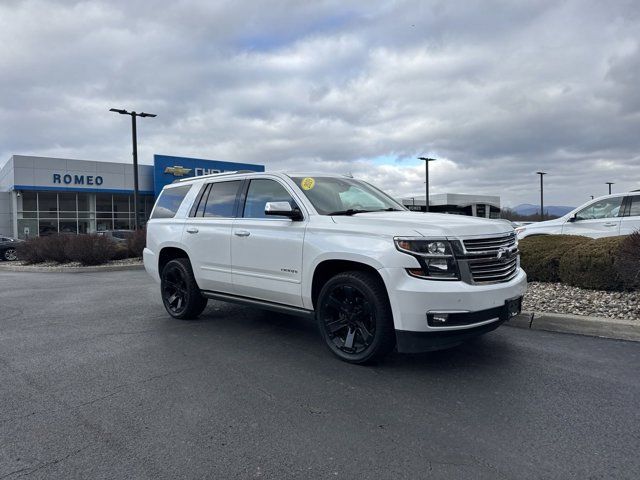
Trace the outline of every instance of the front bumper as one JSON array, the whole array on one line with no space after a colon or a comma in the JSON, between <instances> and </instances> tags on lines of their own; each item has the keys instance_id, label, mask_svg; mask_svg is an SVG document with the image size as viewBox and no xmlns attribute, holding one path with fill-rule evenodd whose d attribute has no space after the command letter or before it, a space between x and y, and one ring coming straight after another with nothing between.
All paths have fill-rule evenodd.
<instances>
[{"instance_id":1,"label":"front bumper","mask_svg":"<svg viewBox=\"0 0 640 480\"><path fill-rule=\"evenodd\" d=\"M485 319L478 318L477 322L462 324L457 321L455 325L443 326L430 326L426 313L433 312L455 312L455 315L478 312L504 307L507 300L522 297L526 290L526 274L520 269L515 277L508 281L501 283L472 285L461 281L434 281L410 277L403 268L387 268L378 270L386 285L393 314L395 330L399 331L431 333L472 329L497 322L496 317Z\"/></svg>"},{"instance_id":2,"label":"front bumper","mask_svg":"<svg viewBox=\"0 0 640 480\"><path fill-rule=\"evenodd\" d=\"M510 306L506 302L504 306L481 311L455 314L457 323L468 326L468 328L460 329L438 329L438 331L416 332L412 331L396 330L397 350L402 353L418 353L449 348L460 344L475 337L493 330L521 311L522 297L510 300Z\"/></svg>"}]
</instances>

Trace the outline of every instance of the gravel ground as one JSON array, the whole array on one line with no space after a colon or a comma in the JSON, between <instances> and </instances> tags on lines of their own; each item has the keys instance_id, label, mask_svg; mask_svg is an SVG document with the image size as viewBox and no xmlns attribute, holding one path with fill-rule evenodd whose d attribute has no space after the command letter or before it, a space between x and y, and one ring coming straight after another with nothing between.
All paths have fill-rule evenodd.
<instances>
[{"instance_id":1,"label":"gravel ground","mask_svg":"<svg viewBox=\"0 0 640 480\"><path fill-rule=\"evenodd\" d=\"M55 262L45 262L34 264L29 264L25 262L21 261L15 261L8 264L15 266L30 266L42 268L50 268L54 269L67 268L75 268L82 267L81 262L71 262L62 264ZM108 262L102 265L114 266L133 265L137 265L142 264L142 258L126 258L128 259L115 260Z\"/></svg>"},{"instance_id":2,"label":"gravel ground","mask_svg":"<svg viewBox=\"0 0 640 480\"><path fill-rule=\"evenodd\" d=\"M530 312L541 312L592 316L631 320L640 320L640 292L612 292L582 289L557 283L546 283L532 282L528 284L528 289L523 301L523 311Z\"/></svg>"}]
</instances>

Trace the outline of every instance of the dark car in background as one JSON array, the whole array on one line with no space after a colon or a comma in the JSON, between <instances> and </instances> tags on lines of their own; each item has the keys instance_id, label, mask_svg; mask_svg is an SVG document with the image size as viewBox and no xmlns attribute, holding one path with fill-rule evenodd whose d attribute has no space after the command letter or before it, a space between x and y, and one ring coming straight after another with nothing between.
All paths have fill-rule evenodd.
<instances>
[{"instance_id":1,"label":"dark car in background","mask_svg":"<svg viewBox=\"0 0 640 480\"><path fill-rule=\"evenodd\" d=\"M0 260L7 261L12 261L17 260L17 256L16 249L18 244L23 241L10 237L0 236Z\"/></svg>"}]
</instances>

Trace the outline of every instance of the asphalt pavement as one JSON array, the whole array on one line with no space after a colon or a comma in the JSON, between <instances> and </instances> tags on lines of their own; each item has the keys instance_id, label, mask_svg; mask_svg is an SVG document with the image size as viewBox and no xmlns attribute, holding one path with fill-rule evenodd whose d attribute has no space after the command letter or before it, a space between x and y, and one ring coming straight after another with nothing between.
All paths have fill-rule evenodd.
<instances>
[{"instance_id":1,"label":"asphalt pavement","mask_svg":"<svg viewBox=\"0 0 640 480\"><path fill-rule=\"evenodd\" d=\"M0 273L0 479L31 478L64 479L259 478L344 479L501 478L640 478L640 343L504 327L453 350L418 355L393 355L385 362L372 367L353 366L335 359L321 342L314 325L306 320L212 301L199 321L174 321L164 312L156 285L141 271L75 274Z\"/></svg>"}]
</instances>

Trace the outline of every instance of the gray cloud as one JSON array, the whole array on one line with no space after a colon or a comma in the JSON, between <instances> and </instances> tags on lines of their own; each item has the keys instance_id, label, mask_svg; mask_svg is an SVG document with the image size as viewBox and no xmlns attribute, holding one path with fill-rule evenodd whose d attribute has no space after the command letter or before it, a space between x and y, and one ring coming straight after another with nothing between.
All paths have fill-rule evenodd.
<instances>
[{"instance_id":1,"label":"gray cloud","mask_svg":"<svg viewBox=\"0 0 640 480\"><path fill-rule=\"evenodd\" d=\"M499 193L507 204L537 200L536 169L547 169L548 202L577 205L593 194L605 193L605 181L617 181L616 189L640 188L640 92L637 87L640 70L640 9L637 2L532 1L522 2L320 1L219 2L199 1L3 1L0 11L0 160L16 153L51 155L129 161L129 123L106 111L112 106L151 111L160 116L140 123L141 158L150 163L153 152L265 163L269 169L351 171L400 196L423 192L423 168L414 156L428 154L442 159L432 165L433 191Z\"/></svg>"}]
</instances>

